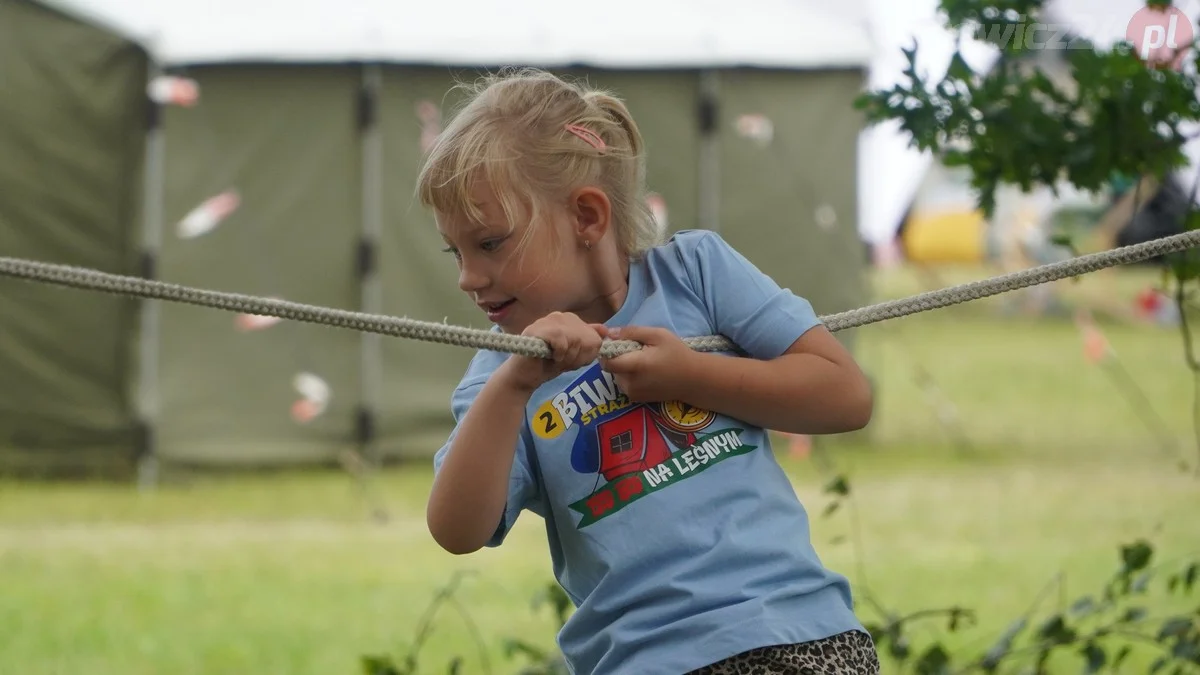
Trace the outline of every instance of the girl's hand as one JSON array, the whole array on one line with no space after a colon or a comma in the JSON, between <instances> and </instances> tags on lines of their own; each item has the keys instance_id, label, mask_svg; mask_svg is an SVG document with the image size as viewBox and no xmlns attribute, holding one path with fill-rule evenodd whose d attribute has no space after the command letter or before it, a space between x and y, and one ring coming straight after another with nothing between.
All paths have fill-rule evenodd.
<instances>
[{"instance_id":1,"label":"girl's hand","mask_svg":"<svg viewBox=\"0 0 1200 675\"><path fill-rule=\"evenodd\" d=\"M613 374L618 387L634 402L655 402L684 399L685 395L684 389L694 367L695 352L678 337L666 329L652 327L630 326L618 328L608 328L601 326L600 331L605 337L615 340L631 340L643 344L642 348L616 357L601 359L601 368Z\"/></svg>"},{"instance_id":2,"label":"girl's hand","mask_svg":"<svg viewBox=\"0 0 1200 675\"><path fill-rule=\"evenodd\" d=\"M502 365L497 374L508 378L511 385L524 393L531 393L544 383L563 373L580 368L596 360L602 341L602 325L586 323L573 313L554 312L538 320L525 329L521 335L540 338L547 343L553 355L549 358L543 359L513 355Z\"/></svg>"}]
</instances>

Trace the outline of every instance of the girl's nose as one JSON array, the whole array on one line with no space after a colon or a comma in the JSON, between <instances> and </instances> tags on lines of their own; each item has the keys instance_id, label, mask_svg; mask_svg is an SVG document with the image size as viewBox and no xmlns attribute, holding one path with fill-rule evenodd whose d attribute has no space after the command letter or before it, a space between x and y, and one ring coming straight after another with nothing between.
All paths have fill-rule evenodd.
<instances>
[{"instance_id":1,"label":"girl's nose","mask_svg":"<svg viewBox=\"0 0 1200 675\"><path fill-rule=\"evenodd\" d=\"M460 269L459 282L459 286L461 290L467 293L473 293L481 290L487 287L489 283L487 276L477 271L474 266L470 266L464 262Z\"/></svg>"}]
</instances>

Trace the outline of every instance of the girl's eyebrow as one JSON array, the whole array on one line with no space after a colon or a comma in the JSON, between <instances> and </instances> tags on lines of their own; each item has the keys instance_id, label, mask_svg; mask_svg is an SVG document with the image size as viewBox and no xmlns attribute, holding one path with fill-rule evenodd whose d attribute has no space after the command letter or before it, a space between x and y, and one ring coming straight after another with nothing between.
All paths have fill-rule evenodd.
<instances>
[{"instance_id":1,"label":"girl's eyebrow","mask_svg":"<svg viewBox=\"0 0 1200 675\"><path fill-rule=\"evenodd\" d=\"M473 221L468 221L457 228L467 235L489 234L493 228L485 224ZM449 238L446 232L439 227L437 232L444 240Z\"/></svg>"}]
</instances>

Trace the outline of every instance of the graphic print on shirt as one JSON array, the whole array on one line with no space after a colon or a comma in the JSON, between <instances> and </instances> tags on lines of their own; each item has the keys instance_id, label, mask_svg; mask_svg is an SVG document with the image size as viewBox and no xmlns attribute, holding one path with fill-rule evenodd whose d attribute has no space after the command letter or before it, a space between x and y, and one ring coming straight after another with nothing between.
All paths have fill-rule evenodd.
<instances>
[{"instance_id":1,"label":"graphic print on shirt","mask_svg":"<svg viewBox=\"0 0 1200 675\"><path fill-rule=\"evenodd\" d=\"M647 404L634 403L617 387L614 377L596 364L537 409L531 422L535 435L550 441L578 427L571 451L571 465L577 472L597 476L596 487L570 504L570 508L581 515L578 527L583 528L617 512L641 498L687 479L726 459L748 453L757 447L743 441L743 429L733 426L710 429L718 418L717 414L677 401Z\"/></svg>"}]
</instances>

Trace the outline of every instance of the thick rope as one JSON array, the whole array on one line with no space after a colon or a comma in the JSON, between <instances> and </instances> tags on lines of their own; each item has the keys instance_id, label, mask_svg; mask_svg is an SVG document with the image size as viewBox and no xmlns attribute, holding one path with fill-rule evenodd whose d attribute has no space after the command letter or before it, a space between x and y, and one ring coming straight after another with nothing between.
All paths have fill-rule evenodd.
<instances>
[{"instance_id":1,"label":"thick rope","mask_svg":"<svg viewBox=\"0 0 1200 675\"><path fill-rule=\"evenodd\" d=\"M236 312L313 323L379 334L542 358L551 356L548 346L542 339L398 317L361 313L254 296L213 291L63 265L0 257L0 275L74 288L202 306ZM1078 257L999 276L848 311L819 317L830 331L838 331L944 307L1115 266L1134 263L1200 246L1200 229L1164 238ZM721 335L683 338L684 342L697 351L737 351L737 347ZM609 340L601 348L601 356L610 357L640 349L641 345L633 341Z\"/></svg>"}]
</instances>

